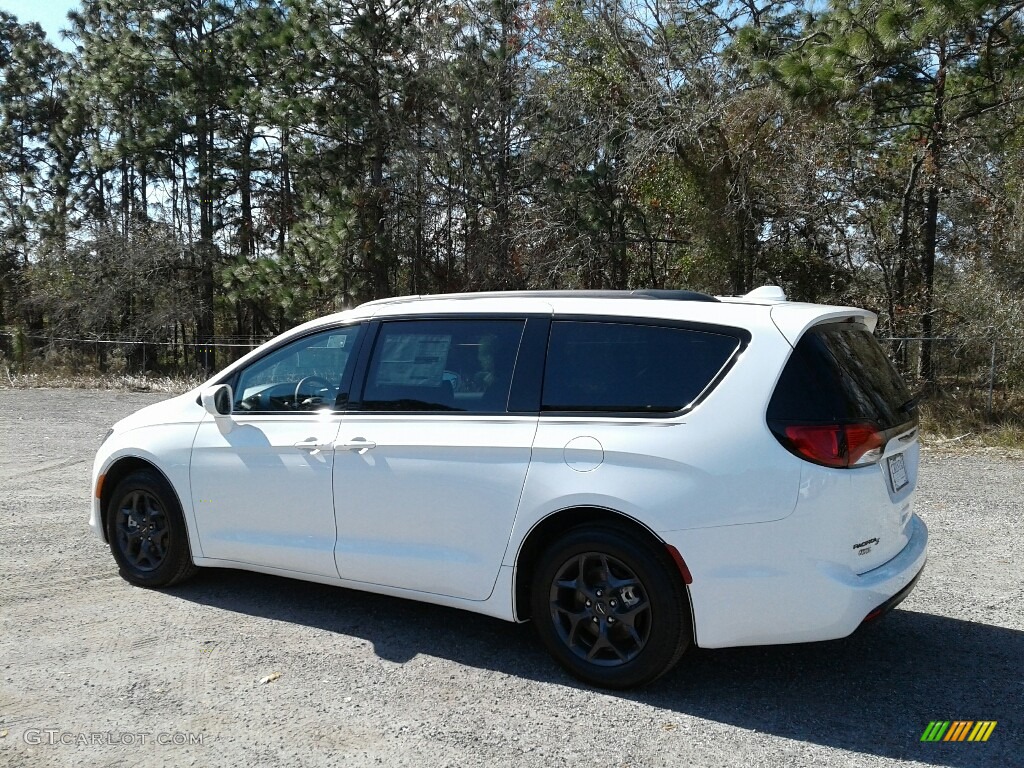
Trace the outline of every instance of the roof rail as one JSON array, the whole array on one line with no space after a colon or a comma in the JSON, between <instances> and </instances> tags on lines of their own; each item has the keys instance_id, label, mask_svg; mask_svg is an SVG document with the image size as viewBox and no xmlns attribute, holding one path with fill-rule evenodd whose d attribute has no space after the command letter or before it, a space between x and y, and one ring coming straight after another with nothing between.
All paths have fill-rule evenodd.
<instances>
[{"instance_id":1,"label":"roof rail","mask_svg":"<svg viewBox=\"0 0 1024 768\"><path fill-rule=\"evenodd\" d=\"M708 294L686 290L662 289L634 289L632 290L531 290L475 292L444 294L399 296L379 299L364 303L360 306L382 305L427 300L462 300L484 298L600 298L623 299L646 299L684 301L716 302L720 300Z\"/></svg>"}]
</instances>

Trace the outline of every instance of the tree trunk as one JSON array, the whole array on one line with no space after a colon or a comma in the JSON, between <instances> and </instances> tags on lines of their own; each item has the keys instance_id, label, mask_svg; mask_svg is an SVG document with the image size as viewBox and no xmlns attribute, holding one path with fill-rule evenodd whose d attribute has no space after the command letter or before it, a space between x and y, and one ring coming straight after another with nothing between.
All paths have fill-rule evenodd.
<instances>
[{"instance_id":1,"label":"tree trunk","mask_svg":"<svg viewBox=\"0 0 1024 768\"><path fill-rule=\"evenodd\" d=\"M279 256L283 256L286 248L290 221L292 215L291 208L292 204L291 200L292 196L289 161L290 126L286 124L282 127L281 150L281 163L279 225L277 249Z\"/></svg>"},{"instance_id":2,"label":"tree trunk","mask_svg":"<svg viewBox=\"0 0 1024 768\"><path fill-rule=\"evenodd\" d=\"M933 306L934 274L937 232L937 224L939 204L939 190L937 185L932 183L927 190L926 212L924 225L923 248L920 266L922 278L920 328L922 340L919 367L919 374L922 381L929 385L934 383L933 349Z\"/></svg>"},{"instance_id":3,"label":"tree trunk","mask_svg":"<svg viewBox=\"0 0 1024 768\"><path fill-rule=\"evenodd\" d=\"M927 151L930 164L930 177L927 192L920 270L922 281L920 315L920 327L922 339L919 372L921 380L927 385L933 385L935 377L933 362L933 321L934 275L937 245L937 231L941 177L943 166L943 140L946 70L947 63L945 41L939 41L937 48L938 69L936 74L932 121Z\"/></svg>"},{"instance_id":4,"label":"tree trunk","mask_svg":"<svg viewBox=\"0 0 1024 768\"><path fill-rule=\"evenodd\" d=\"M214 223L212 149L212 130L205 104L197 119L197 154L199 181L200 241L199 245L200 269L200 304L197 321L198 360L206 373L212 373L216 368L216 353L212 345L215 331L214 302Z\"/></svg>"}]
</instances>

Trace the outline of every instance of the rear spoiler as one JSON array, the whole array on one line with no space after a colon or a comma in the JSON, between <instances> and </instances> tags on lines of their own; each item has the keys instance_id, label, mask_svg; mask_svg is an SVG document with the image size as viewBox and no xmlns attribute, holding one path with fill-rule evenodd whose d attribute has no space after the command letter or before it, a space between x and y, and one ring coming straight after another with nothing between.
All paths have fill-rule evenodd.
<instances>
[{"instance_id":1,"label":"rear spoiler","mask_svg":"<svg viewBox=\"0 0 1024 768\"><path fill-rule=\"evenodd\" d=\"M869 332L874 332L878 317L872 312L859 308L797 303L786 303L772 306L770 312L771 320L793 348L804 333L813 326L825 323L851 322L863 324Z\"/></svg>"}]
</instances>

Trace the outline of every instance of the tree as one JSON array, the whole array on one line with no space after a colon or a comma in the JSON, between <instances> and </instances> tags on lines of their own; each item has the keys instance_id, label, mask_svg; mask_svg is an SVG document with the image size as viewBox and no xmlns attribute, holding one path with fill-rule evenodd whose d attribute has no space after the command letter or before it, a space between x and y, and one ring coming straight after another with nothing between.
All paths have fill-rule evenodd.
<instances>
[{"instance_id":1,"label":"tree","mask_svg":"<svg viewBox=\"0 0 1024 768\"><path fill-rule=\"evenodd\" d=\"M948 236L943 230L942 203L957 173L958 145L991 128L993 117L1010 115L1009 107L1021 96L1014 82L1024 49L1024 4L975 1L835 0L827 12L810 21L802 37L786 40L775 65L777 74L798 98L818 104L842 98L844 114L864 112L877 152L910 155L900 218L900 254L909 254L912 239L918 239L913 291L922 342L919 374L927 383L933 379L932 353L935 328L935 269ZM898 292L906 279L900 273L894 282ZM905 296L897 296L897 304L907 301Z\"/></svg>"},{"instance_id":2,"label":"tree","mask_svg":"<svg viewBox=\"0 0 1024 768\"><path fill-rule=\"evenodd\" d=\"M19 24L14 16L0 10L0 326L5 325L18 299L21 277L37 250L51 247L54 239L62 240L64 232L62 222L66 212L67 170L70 155L64 152L58 129L66 106L63 79L67 66L66 57L47 41L39 24Z\"/></svg>"}]
</instances>

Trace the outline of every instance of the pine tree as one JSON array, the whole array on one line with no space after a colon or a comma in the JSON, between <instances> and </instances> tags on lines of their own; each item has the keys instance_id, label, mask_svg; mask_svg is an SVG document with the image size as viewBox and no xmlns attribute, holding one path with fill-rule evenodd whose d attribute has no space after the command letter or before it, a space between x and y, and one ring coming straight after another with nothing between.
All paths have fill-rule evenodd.
<instances>
[{"instance_id":1,"label":"pine tree","mask_svg":"<svg viewBox=\"0 0 1024 768\"><path fill-rule=\"evenodd\" d=\"M774 64L780 79L803 101L821 104L840 100L855 111L863 111L879 151L898 146L911 154L900 249L909 251L911 237L920 238L914 279L921 346L919 374L926 383L934 379L932 355L935 326L935 270L942 251L942 206L952 179L953 150L958 141L975 129L980 119L1004 112L1013 101L1013 73L1020 69L1024 47L1024 5L973 0L924 0L835 0L828 11L810 22L803 37ZM907 220L916 215L920 226L914 228ZM920 191L920 203L915 205L913 194Z\"/></svg>"}]
</instances>

